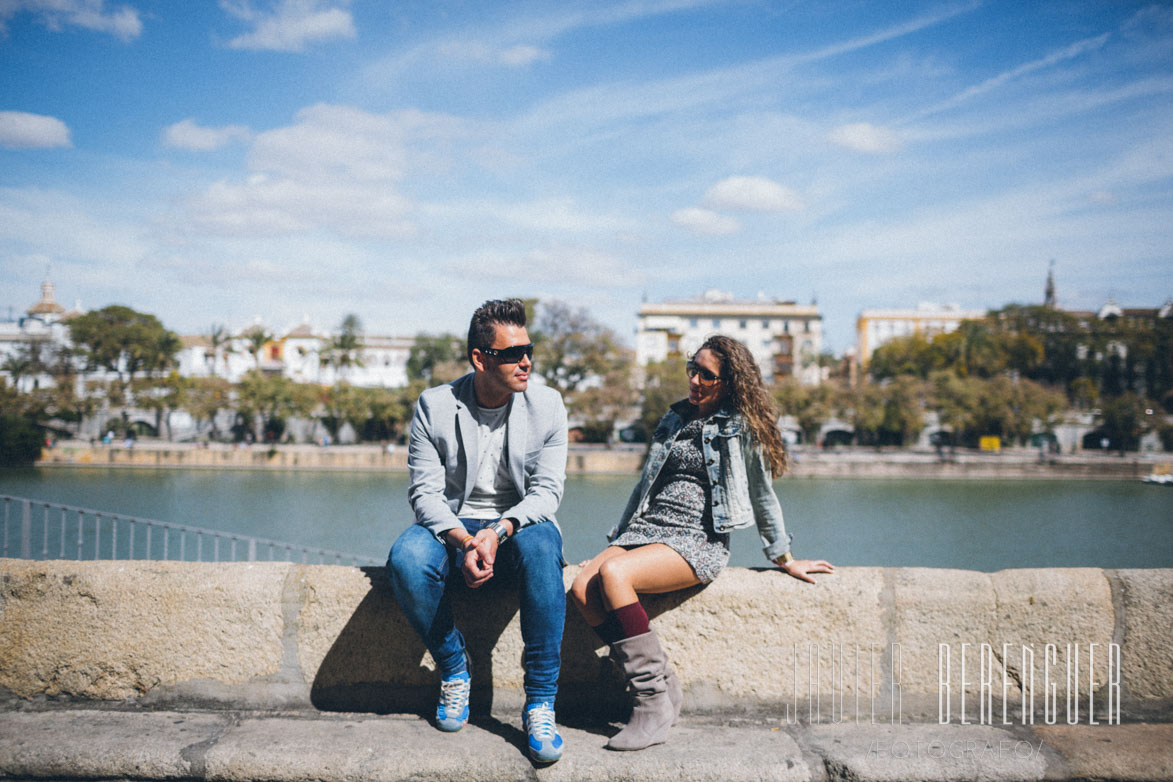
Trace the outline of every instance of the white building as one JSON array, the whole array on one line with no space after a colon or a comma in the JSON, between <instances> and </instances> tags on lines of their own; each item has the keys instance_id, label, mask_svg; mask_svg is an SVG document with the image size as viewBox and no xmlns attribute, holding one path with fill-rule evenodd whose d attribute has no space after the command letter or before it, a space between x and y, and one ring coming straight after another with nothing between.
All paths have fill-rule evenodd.
<instances>
[{"instance_id":1,"label":"white building","mask_svg":"<svg viewBox=\"0 0 1173 782\"><path fill-rule=\"evenodd\" d=\"M317 331L304 322L280 335L273 334L261 347L258 356L254 356L250 335L259 330L268 333L259 320L233 334L214 349L208 335L182 337L183 347L178 355L179 373L187 377L208 377L214 375L236 384L251 370L258 369L269 374L278 374L297 382L330 386L343 381L353 386L376 387L401 387L408 384L407 363L414 339L362 334L359 338L360 347L349 361L343 362L329 351L334 335Z\"/></svg>"},{"instance_id":2,"label":"white building","mask_svg":"<svg viewBox=\"0 0 1173 782\"><path fill-rule=\"evenodd\" d=\"M696 351L708 336L719 334L735 338L747 345L767 380L792 375L805 384L816 385L821 379L818 358L822 350L822 318L816 305L799 305L792 301L782 301L761 296L755 299L735 299L731 293L709 289L701 297L642 304L639 311L636 339L636 359L642 365L677 356L687 357Z\"/></svg>"},{"instance_id":3,"label":"white building","mask_svg":"<svg viewBox=\"0 0 1173 782\"><path fill-rule=\"evenodd\" d=\"M919 303L915 309L864 309L857 319L858 358L865 367L878 347L896 338L918 335L929 338L937 334L954 332L963 321L984 319L987 313L983 310L963 310L956 304L941 306L930 303Z\"/></svg>"},{"instance_id":4,"label":"white building","mask_svg":"<svg viewBox=\"0 0 1173 782\"><path fill-rule=\"evenodd\" d=\"M18 365L35 354L43 362L50 362L60 347L69 345L68 320L78 312L68 311L56 301L53 284L46 280L41 287L41 299L30 307L22 317L0 321L0 376L7 385L16 385L20 391L27 392L54 384L53 377L44 371L26 374L12 371Z\"/></svg>"}]
</instances>

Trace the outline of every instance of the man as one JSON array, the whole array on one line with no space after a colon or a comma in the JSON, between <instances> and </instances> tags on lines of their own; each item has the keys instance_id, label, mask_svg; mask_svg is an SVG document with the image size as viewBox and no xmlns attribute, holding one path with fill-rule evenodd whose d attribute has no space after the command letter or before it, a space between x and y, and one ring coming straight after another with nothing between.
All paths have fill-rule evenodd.
<instances>
[{"instance_id":1,"label":"man","mask_svg":"<svg viewBox=\"0 0 1173 782\"><path fill-rule=\"evenodd\" d=\"M488 301L472 315L466 353L474 371L449 384L427 390L420 396L411 426L408 463L410 476L409 498L417 520L392 546L387 569L397 601L435 660L441 675L441 694L435 715L438 728L457 732L467 723L471 672L462 634L454 627L450 599L460 578L474 590L495 580L518 588L524 651L525 723L530 756L541 763L559 760L563 743L555 724L554 711L565 610L561 533L554 516L563 492L567 451L567 416L560 394L547 387L529 384L533 347L526 330L525 307L520 300Z\"/></svg>"}]
</instances>

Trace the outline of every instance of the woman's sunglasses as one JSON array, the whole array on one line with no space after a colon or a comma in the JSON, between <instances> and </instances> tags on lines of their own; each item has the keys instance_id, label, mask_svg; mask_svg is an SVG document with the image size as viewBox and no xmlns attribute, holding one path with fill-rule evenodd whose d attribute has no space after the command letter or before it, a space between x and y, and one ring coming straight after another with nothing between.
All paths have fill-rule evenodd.
<instances>
[{"instance_id":1,"label":"woman's sunglasses","mask_svg":"<svg viewBox=\"0 0 1173 782\"><path fill-rule=\"evenodd\" d=\"M690 379L699 374L702 381L706 384L711 385L722 379L710 371L698 365L692 361L686 362L686 371Z\"/></svg>"},{"instance_id":2,"label":"woman's sunglasses","mask_svg":"<svg viewBox=\"0 0 1173 782\"><path fill-rule=\"evenodd\" d=\"M533 342L528 344L509 346L511 347L498 349L485 347L480 349L483 354L496 358L501 364L513 364L518 363L522 360L523 356L532 358L534 350Z\"/></svg>"}]
</instances>

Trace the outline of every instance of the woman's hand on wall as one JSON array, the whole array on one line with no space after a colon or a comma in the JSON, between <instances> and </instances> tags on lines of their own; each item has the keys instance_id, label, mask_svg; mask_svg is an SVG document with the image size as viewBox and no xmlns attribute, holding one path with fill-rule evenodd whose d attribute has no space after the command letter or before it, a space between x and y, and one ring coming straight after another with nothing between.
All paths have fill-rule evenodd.
<instances>
[{"instance_id":1,"label":"woman's hand on wall","mask_svg":"<svg viewBox=\"0 0 1173 782\"><path fill-rule=\"evenodd\" d=\"M815 583L815 579L810 575L816 573L834 573L834 566L824 560L806 560L794 559L784 563L777 563L782 570L797 579L811 583Z\"/></svg>"}]
</instances>

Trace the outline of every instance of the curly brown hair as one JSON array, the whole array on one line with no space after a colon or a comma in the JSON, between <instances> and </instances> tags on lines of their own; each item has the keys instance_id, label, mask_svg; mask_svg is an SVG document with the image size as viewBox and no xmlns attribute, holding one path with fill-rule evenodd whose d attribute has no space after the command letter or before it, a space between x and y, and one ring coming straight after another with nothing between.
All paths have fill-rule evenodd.
<instances>
[{"instance_id":1,"label":"curly brown hair","mask_svg":"<svg viewBox=\"0 0 1173 782\"><path fill-rule=\"evenodd\" d=\"M762 446L774 477L780 477L789 468L789 458L777 426L779 415L775 402L765 386L758 366L749 350L742 342L723 335L715 335L708 338L697 351L708 350L719 359L721 366L721 376L726 384L726 395L735 410L740 413L754 438Z\"/></svg>"}]
</instances>

